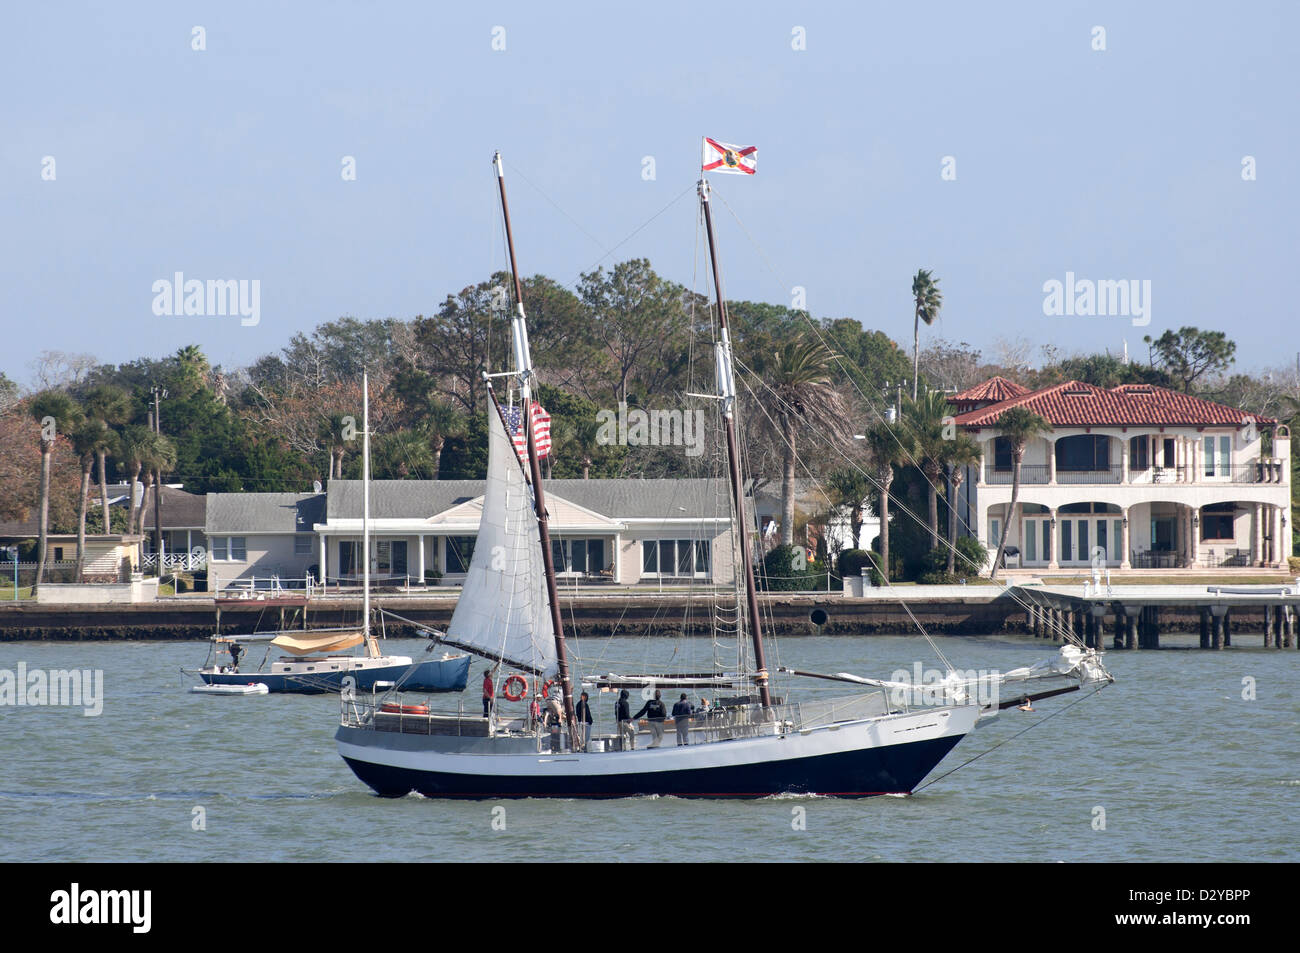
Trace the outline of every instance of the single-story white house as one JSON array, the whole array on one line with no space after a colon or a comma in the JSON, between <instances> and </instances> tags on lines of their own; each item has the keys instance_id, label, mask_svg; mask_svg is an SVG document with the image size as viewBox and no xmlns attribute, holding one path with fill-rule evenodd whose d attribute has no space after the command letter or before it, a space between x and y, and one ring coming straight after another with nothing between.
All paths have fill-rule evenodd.
<instances>
[{"instance_id":1,"label":"single-story white house","mask_svg":"<svg viewBox=\"0 0 1300 953\"><path fill-rule=\"evenodd\" d=\"M606 582L628 585L645 582L731 584L734 546L726 481L711 479L550 480L546 485L554 561L561 581ZM333 479L322 493L209 493L205 529L209 544L209 588L215 590L256 577L258 586L277 575L283 584L306 578L353 584L359 581L362 522L362 482ZM474 547L482 507L483 481L371 481L371 568L377 578L404 585L428 583L456 584L462 581Z\"/></svg>"}]
</instances>

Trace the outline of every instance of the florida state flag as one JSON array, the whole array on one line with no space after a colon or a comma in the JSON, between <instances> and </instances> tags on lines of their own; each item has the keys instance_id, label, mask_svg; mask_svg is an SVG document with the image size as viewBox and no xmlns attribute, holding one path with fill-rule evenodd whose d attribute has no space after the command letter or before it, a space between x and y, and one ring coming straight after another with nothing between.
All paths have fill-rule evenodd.
<instances>
[{"instance_id":1,"label":"florida state flag","mask_svg":"<svg viewBox=\"0 0 1300 953\"><path fill-rule=\"evenodd\" d=\"M702 171L752 175L756 173L757 146L744 147L723 143L705 136L702 148Z\"/></svg>"}]
</instances>

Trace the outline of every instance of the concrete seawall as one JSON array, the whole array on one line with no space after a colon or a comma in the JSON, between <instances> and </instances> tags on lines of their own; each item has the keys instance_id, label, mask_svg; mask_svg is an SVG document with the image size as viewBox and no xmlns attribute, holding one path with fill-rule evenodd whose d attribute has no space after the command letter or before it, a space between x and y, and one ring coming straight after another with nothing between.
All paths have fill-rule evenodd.
<instances>
[{"instance_id":1,"label":"concrete seawall","mask_svg":"<svg viewBox=\"0 0 1300 953\"><path fill-rule=\"evenodd\" d=\"M0 641L39 640L150 640L205 639L215 633L215 613L212 599L184 597L143 605L89 606L37 605L29 602L0 607ZM639 635L708 634L711 611L704 596L679 593L649 594L589 594L561 595L563 619L579 636ZM879 599L846 599L838 594L820 595L773 594L759 597L768 629L777 635L855 635L881 633L916 634L915 624L898 602ZM997 592L953 598L909 598L908 607L928 632L948 634L984 634L1001 631L1025 631L1028 615L1014 600ZM374 603L417 623L445 629L455 605L455 596L388 596L376 596ZM312 598L307 610L309 624L315 628L359 623L360 598ZM280 620L278 609L263 608L252 602L248 608L223 606L221 629L229 633L276 629ZM286 613L286 627L299 627L302 620ZM410 634L388 622L392 634Z\"/></svg>"}]
</instances>

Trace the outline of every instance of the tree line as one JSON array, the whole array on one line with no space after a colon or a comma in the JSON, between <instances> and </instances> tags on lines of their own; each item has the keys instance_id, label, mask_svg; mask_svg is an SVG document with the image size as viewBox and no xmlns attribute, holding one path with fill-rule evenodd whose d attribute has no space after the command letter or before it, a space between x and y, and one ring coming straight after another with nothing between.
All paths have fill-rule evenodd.
<instances>
[{"instance_id":1,"label":"tree line","mask_svg":"<svg viewBox=\"0 0 1300 953\"><path fill-rule=\"evenodd\" d=\"M376 479L481 478L485 472L488 395L482 376L509 368L509 276L499 273L447 296L435 312L406 320L338 318L296 335L280 350L239 368L213 367L196 345L166 357L103 365L86 356L47 351L36 370L40 389L26 396L0 375L0 473L10 474L12 491L0 505L0 521L39 517L41 564L46 532L78 532L78 564L82 562L92 482L97 484L100 508L91 530L145 532L147 499L154 501L156 550L158 486L177 481L190 491L308 491L316 481L360 477L361 373L371 380L372 472ZM1006 347L990 361L968 345L937 340L921 348L920 325L933 323L943 304L934 273L921 269L912 280L914 343L910 354L883 333L849 317L813 319L808 313L762 302L728 302L737 367L742 442L754 490L775 483L781 499L779 546L827 536L817 529L836 518L861 526L864 505L882 517L879 570L898 579L928 570L955 573L956 515L945 503L979 449L942 431L948 408L944 395L1000 373L1033 388L1072 377L1103 386L1137 380L1199 393L1257 414L1294 415L1296 391L1257 376L1225 374L1236 346L1220 333L1184 328L1150 341L1147 362L1105 354L1059 355L1049 350L1036 368L1021 348ZM696 395L713 393L712 306L707 298L657 274L646 259L634 259L582 275L572 290L541 274L522 281L541 402L552 415L553 451L545 466L550 477L654 477L702 475L717 462L649 446L620 446L600 441L596 414L623 405L650 410L714 405ZM130 505L117 526L105 525L109 481L131 484ZM895 501L924 519L893 521L905 551L891 553L888 512ZM802 479L822 487L818 503L810 503L796 491ZM942 564L920 562L932 550L947 554Z\"/></svg>"}]
</instances>

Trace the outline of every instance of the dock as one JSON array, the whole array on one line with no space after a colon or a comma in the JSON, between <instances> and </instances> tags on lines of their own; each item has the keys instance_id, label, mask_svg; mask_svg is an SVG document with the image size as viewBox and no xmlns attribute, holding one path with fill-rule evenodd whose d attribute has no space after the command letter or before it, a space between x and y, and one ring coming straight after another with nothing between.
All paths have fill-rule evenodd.
<instances>
[{"instance_id":1,"label":"dock","mask_svg":"<svg viewBox=\"0 0 1300 953\"><path fill-rule=\"evenodd\" d=\"M1086 583L1082 585L1015 585L1011 588L1028 611L1028 628L1035 637L1053 639L1071 631L1092 648L1106 648L1106 631L1113 633L1112 649L1159 649L1161 630L1174 620L1199 622L1200 648L1215 651L1232 645L1234 621L1238 622L1238 637L1253 631L1261 633L1264 647L1288 648L1300 646L1295 637L1296 618L1300 608L1300 585L1110 585Z\"/></svg>"}]
</instances>

